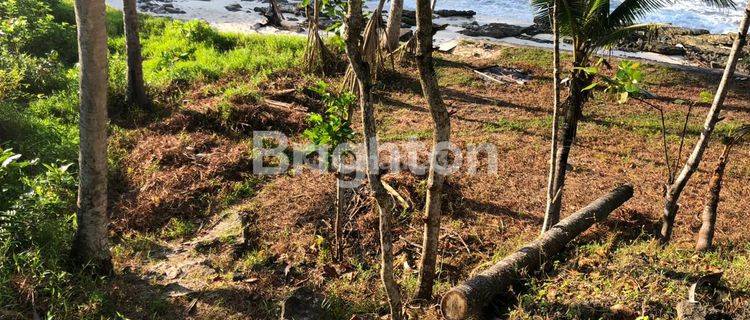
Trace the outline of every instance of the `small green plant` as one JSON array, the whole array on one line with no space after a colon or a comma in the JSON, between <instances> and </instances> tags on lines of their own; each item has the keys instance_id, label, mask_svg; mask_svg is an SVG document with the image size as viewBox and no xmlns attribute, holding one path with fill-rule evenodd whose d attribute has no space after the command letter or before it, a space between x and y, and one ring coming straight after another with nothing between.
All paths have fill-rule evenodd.
<instances>
[{"instance_id":1,"label":"small green plant","mask_svg":"<svg viewBox=\"0 0 750 320\"><path fill-rule=\"evenodd\" d=\"M304 131L303 135L317 147L326 147L328 151L332 148L353 140L355 136L349 118L349 111L356 102L356 96L349 92L338 94L330 92L327 84L322 81L318 81L315 86L309 89L320 95L327 108L324 114L312 113L308 120L311 127ZM329 157L325 166L329 167L331 163L331 156L329 151Z\"/></svg>"},{"instance_id":2,"label":"small green plant","mask_svg":"<svg viewBox=\"0 0 750 320\"><path fill-rule=\"evenodd\" d=\"M333 22L325 31L333 32L335 35L339 36L343 35L344 24L343 24L346 13L348 2L343 0L321 0L321 12L324 16L331 17ZM305 7L310 6L314 0L303 0L300 6Z\"/></svg>"},{"instance_id":3,"label":"small green plant","mask_svg":"<svg viewBox=\"0 0 750 320\"><path fill-rule=\"evenodd\" d=\"M598 76L603 82L594 82L590 85L584 88L583 91L593 90L598 87L604 87L604 92L618 95L618 103L625 103L631 98L635 98L639 99L652 97L653 95L641 87L641 83L643 83L644 74L640 67L641 63L625 60L621 61L614 76L610 77L605 76L600 73L600 66L604 64L605 59L601 59L593 66L582 68L576 68L583 71L590 76L594 77Z\"/></svg>"},{"instance_id":4,"label":"small green plant","mask_svg":"<svg viewBox=\"0 0 750 320\"><path fill-rule=\"evenodd\" d=\"M180 239L185 238L193 234L197 231L197 226L192 222L187 220L172 218L163 232L163 236L169 239Z\"/></svg>"}]
</instances>

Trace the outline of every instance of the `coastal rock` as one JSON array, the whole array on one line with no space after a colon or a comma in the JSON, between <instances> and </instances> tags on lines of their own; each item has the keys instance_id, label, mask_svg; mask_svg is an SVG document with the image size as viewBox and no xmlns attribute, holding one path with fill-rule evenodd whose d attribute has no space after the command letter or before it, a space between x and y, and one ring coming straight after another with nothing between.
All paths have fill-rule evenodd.
<instances>
[{"instance_id":1,"label":"coastal rock","mask_svg":"<svg viewBox=\"0 0 750 320\"><path fill-rule=\"evenodd\" d=\"M229 11L234 12L242 11L242 7L240 4L236 3L234 4L232 4L225 6L225 9Z\"/></svg>"},{"instance_id":2,"label":"coastal rock","mask_svg":"<svg viewBox=\"0 0 750 320\"><path fill-rule=\"evenodd\" d=\"M408 26L416 26L416 12L411 10L403 10L402 15L402 23L407 25Z\"/></svg>"},{"instance_id":3,"label":"coastal rock","mask_svg":"<svg viewBox=\"0 0 750 320\"><path fill-rule=\"evenodd\" d=\"M484 25L480 25L475 22L471 24L464 25L465 29L458 32L468 36L476 36L496 38L502 38L519 36L524 33L525 28L523 27L511 25L503 23L492 23Z\"/></svg>"},{"instance_id":4,"label":"coastal rock","mask_svg":"<svg viewBox=\"0 0 750 320\"><path fill-rule=\"evenodd\" d=\"M150 11L156 14L183 14L187 12L175 7L171 4L165 4L160 6L159 6L152 10Z\"/></svg>"},{"instance_id":5,"label":"coastal rock","mask_svg":"<svg viewBox=\"0 0 750 320\"><path fill-rule=\"evenodd\" d=\"M616 45L617 49L628 51L642 51L681 56L698 65L710 68L723 68L729 54L736 34L713 35L707 30L675 27L671 26L644 32L636 32ZM750 73L750 63L743 61L738 64L739 73ZM746 46L743 51L750 54L750 47Z\"/></svg>"},{"instance_id":6,"label":"coastal rock","mask_svg":"<svg viewBox=\"0 0 750 320\"><path fill-rule=\"evenodd\" d=\"M444 17L456 17L471 18L475 16L476 12L472 10L449 10L445 9L447 10L436 10L434 13L439 16Z\"/></svg>"},{"instance_id":7,"label":"coastal rock","mask_svg":"<svg viewBox=\"0 0 750 320\"><path fill-rule=\"evenodd\" d=\"M528 28L529 29L534 31L529 33L528 34L551 33L552 29L550 20L548 16L535 16L533 20L533 25Z\"/></svg>"}]
</instances>

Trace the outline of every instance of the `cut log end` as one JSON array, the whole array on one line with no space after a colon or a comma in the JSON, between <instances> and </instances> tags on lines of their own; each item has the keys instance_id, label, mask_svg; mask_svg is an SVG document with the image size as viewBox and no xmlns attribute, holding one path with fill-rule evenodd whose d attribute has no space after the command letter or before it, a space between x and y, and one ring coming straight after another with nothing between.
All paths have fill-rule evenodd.
<instances>
[{"instance_id":1,"label":"cut log end","mask_svg":"<svg viewBox=\"0 0 750 320\"><path fill-rule=\"evenodd\" d=\"M468 314L468 301L464 293L458 290L451 290L442 297L441 304L441 309L443 313L443 318L450 320L458 320L465 319Z\"/></svg>"}]
</instances>

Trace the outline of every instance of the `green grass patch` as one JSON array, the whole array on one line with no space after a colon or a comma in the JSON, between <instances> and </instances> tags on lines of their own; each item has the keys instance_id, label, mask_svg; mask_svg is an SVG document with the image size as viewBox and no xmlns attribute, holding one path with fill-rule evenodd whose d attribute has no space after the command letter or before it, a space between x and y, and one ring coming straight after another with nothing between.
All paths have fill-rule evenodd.
<instances>
[{"instance_id":1,"label":"green grass patch","mask_svg":"<svg viewBox=\"0 0 750 320\"><path fill-rule=\"evenodd\" d=\"M485 124L484 127L484 131L489 133L506 132L520 132L524 133L537 132L551 128L552 122L552 117L550 116L527 119L511 119L501 118L494 122Z\"/></svg>"}]
</instances>

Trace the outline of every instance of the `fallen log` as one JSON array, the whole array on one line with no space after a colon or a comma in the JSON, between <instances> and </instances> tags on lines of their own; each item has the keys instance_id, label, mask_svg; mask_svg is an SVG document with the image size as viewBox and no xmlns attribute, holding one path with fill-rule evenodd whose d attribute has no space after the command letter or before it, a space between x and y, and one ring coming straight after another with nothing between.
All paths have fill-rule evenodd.
<instances>
[{"instance_id":1,"label":"fallen log","mask_svg":"<svg viewBox=\"0 0 750 320\"><path fill-rule=\"evenodd\" d=\"M488 269L470 278L447 292L441 300L441 310L444 317L449 320L462 320L478 312L499 294L508 289L513 282L528 272L536 270L549 259L562 251L569 242L589 228L595 223L605 220L609 214L632 197L633 193L633 186L623 184L557 224L534 241L510 255Z\"/></svg>"}]
</instances>

